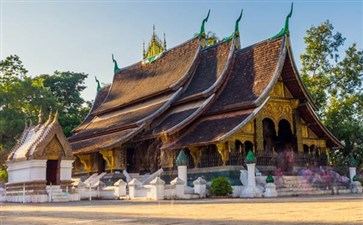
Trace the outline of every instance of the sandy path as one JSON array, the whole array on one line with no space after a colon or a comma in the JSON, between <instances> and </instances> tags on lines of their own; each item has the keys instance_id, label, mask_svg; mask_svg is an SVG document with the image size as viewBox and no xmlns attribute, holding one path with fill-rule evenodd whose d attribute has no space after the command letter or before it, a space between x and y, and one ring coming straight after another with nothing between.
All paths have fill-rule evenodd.
<instances>
[{"instance_id":1,"label":"sandy path","mask_svg":"<svg viewBox=\"0 0 363 225\"><path fill-rule=\"evenodd\" d=\"M342 195L340 196L302 197L288 198L266 199L213 199L186 201L96 201L90 202L86 201L71 203L27 204L6 204L0 207L0 224L92 224L197 224L201 225L206 224L265 224L269 225L276 224L282 225L293 224L363 224L363 195Z\"/></svg>"}]
</instances>

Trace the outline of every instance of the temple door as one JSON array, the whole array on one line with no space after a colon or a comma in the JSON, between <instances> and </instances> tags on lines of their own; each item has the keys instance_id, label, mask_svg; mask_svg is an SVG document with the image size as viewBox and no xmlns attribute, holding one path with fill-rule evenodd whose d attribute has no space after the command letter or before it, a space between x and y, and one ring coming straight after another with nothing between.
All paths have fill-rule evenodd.
<instances>
[{"instance_id":1,"label":"temple door","mask_svg":"<svg viewBox=\"0 0 363 225\"><path fill-rule=\"evenodd\" d=\"M59 183L58 175L59 165L59 160L47 160L46 175L47 186L48 185L52 184L54 185L58 185Z\"/></svg>"}]
</instances>

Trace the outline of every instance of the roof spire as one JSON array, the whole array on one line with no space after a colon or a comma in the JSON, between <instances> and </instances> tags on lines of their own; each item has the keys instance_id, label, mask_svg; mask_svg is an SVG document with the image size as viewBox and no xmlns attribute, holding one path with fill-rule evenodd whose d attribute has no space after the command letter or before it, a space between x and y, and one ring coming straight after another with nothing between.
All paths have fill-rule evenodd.
<instances>
[{"instance_id":1,"label":"roof spire","mask_svg":"<svg viewBox=\"0 0 363 225\"><path fill-rule=\"evenodd\" d=\"M271 39L272 40L282 36L286 34L287 35L289 36L289 19L291 18L293 10L293 3L291 3L291 8L289 14L286 16L284 28L281 29L281 31L269 39Z\"/></svg>"},{"instance_id":2,"label":"roof spire","mask_svg":"<svg viewBox=\"0 0 363 225\"><path fill-rule=\"evenodd\" d=\"M239 23L242 17L243 11L243 10L242 8L239 16L235 23L235 36L238 37L239 37Z\"/></svg>"},{"instance_id":3,"label":"roof spire","mask_svg":"<svg viewBox=\"0 0 363 225\"><path fill-rule=\"evenodd\" d=\"M242 8L239 16L237 20L236 19L235 28L234 35L236 39L236 41L235 48L238 49L240 48L240 36L239 27L239 23L242 17L243 11L243 10Z\"/></svg>"},{"instance_id":4,"label":"roof spire","mask_svg":"<svg viewBox=\"0 0 363 225\"><path fill-rule=\"evenodd\" d=\"M53 119L53 123L57 121L58 121L59 113L57 109L56 111Z\"/></svg>"},{"instance_id":5,"label":"roof spire","mask_svg":"<svg viewBox=\"0 0 363 225\"><path fill-rule=\"evenodd\" d=\"M43 120L42 122L42 109L41 107L38 113L38 125L42 124Z\"/></svg>"},{"instance_id":6,"label":"roof spire","mask_svg":"<svg viewBox=\"0 0 363 225\"><path fill-rule=\"evenodd\" d=\"M120 70L118 66L117 62L114 58L114 56L112 53L112 58L114 65L114 73L116 73Z\"/></svg>"},{"instance_id":7,"label":"roof spire","mask_svg":"<svg viewBox=\"0 0 363 225\"><path fill-rule=\"evenodd\" d=\"M98 93L101 89L101 86L99 81L95 75L95 80L97 83L97 91Z\"/></svg>"},{"instance_id":8,"label":"roof spire","mask_svg":"<svg viewBox=\"0 0 363 225\"><path fill-rule=\"evenodd\" d=\"M199 35L200 39L201 38L205 37L205 23L209 21L208 20L210 13L210 8L207 15L208 16L204 19L203 19Z\"/></svg>"}]
</instances>

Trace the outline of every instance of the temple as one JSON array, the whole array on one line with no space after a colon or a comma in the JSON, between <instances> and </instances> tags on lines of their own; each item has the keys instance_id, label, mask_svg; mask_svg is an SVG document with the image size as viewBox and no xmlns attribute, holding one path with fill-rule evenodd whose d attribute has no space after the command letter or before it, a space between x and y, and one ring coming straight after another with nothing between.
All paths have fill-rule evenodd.
<instances>
[{"instance_id":1,"label":"temple","mask_svg":"<svg viewBox=\"0 0 363 225\"><path fill-rule=\"evenodd\" d=\"M302 81L295 64L289 36L288 23L292 10L286 18L285 26L278 34L247 47L241 47L239 25L242 13L237 20L232 35L212 45L208 45L205 39L205 25L210 14L203 21L199 35L167 50L156 37L154 31L148 50L144 52L144 60L127 67L115 70L112 85L101 88L98 92L91 111L80 126L74 130L74 135L69 138L74 154L77 158L74 165L74 176L99 172L126 171L139 174L152 173L161 168L172 173L176 170L175 161L181 149L185 149L189 174L224 174L231 176L242 168L248 150L252 150L256 156L258 169L263 173L279 168L286 174L293 174L298 167L309 165L327 165L329 151L336 148L341 148L342 144L325 127L316 114L317 108Z\"/></svg>"},{"instance_id":2,"label":"temple","mask_svg":"<svg viewBox=\"0 0 363 225\"><path fill-rule=\"evenodd\" d=\"M76 201L80 199L75 195L71 189L72 164L74 160L71 147L64 134L61 127L58 122L58 113L55 113L54 118L50 113L47 121L43 123L41 111L39 114L39 121L37 125L27 124L22 134L17 143L12 150L6 162L8 169L9 177L6 186L8 196L6 199L11 202L37 202L60 201ZM68 194L64 194L65 190Z\"/></svg>"}]
</instances>

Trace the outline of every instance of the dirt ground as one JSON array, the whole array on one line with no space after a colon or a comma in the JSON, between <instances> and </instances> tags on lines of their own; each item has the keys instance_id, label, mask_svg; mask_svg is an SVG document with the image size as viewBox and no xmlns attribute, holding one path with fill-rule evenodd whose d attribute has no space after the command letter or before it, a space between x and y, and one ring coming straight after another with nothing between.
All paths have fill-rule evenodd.
<instances>
[{"instance_id":1,"label":"dirt ground","mask_svg":"<svg viewBox=\"0 0 363 225\"><path fill-rule=\"evenodd\" d=\"M25 204L3 203L0 207L0 225L17 224L26 224L31 225L50 224L54 225L63 224L93 224L97 225L106 224L164 224L196 224L200 225L209 224L247 224L251 225L260 224L270 225L275 224L283 225L300 224L343 224L348 225L363 224L363 195L350 195L279 198L269 199L215 199L193 200L136 201L116 200L102 200L65 203Z\"/></svg>"}]
</instances>

